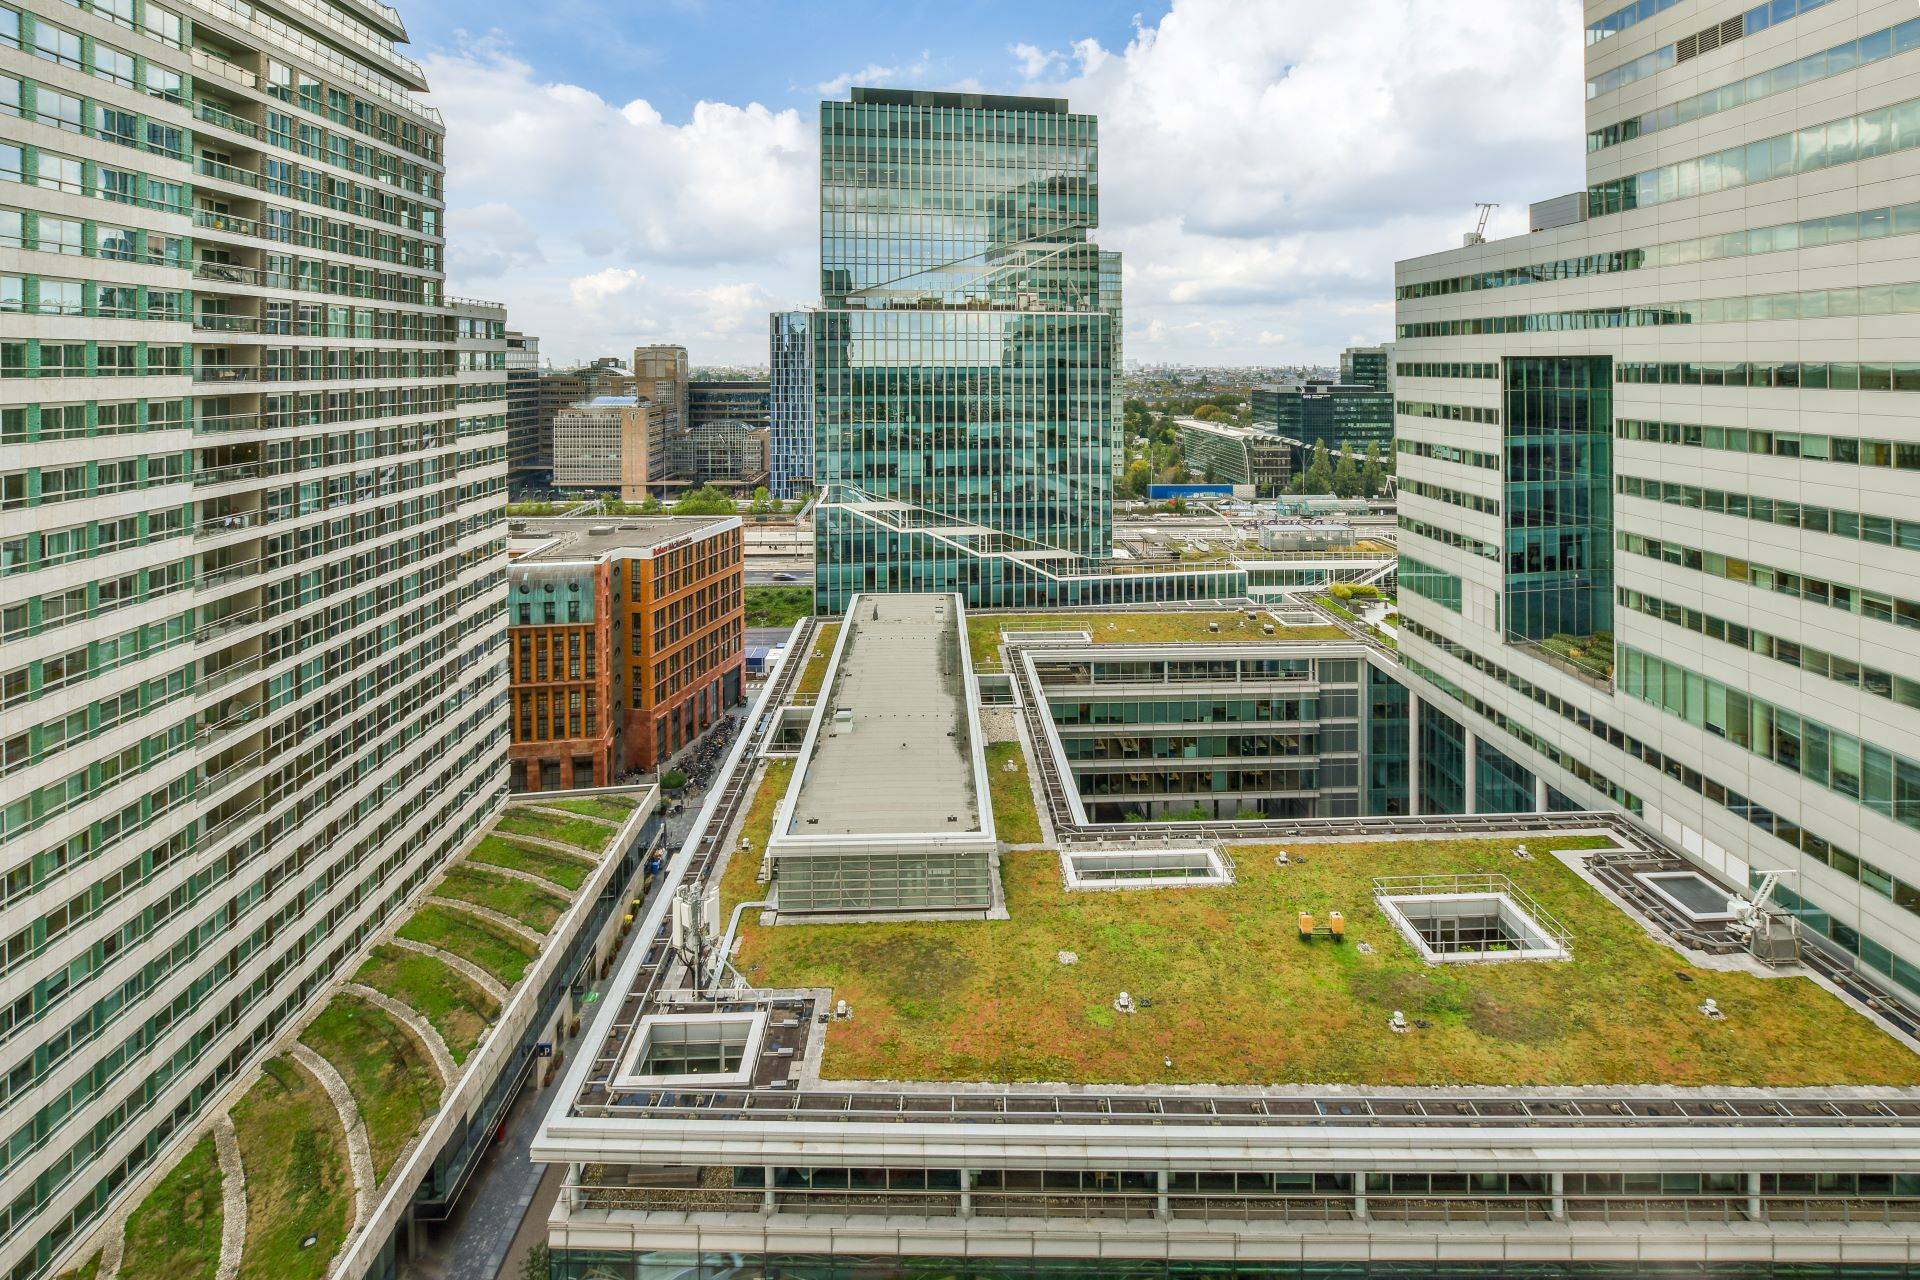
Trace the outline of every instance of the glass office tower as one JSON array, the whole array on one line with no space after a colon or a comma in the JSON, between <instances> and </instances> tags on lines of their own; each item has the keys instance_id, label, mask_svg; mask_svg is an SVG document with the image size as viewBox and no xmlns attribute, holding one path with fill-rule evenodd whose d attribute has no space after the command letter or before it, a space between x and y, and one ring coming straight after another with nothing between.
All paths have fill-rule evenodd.
<instances>
[{"instance_id":1,"label":"glass office tower","mask_svg":"<svg viewBox=\"0 0 1920 1280\"><path fill-rule=\"evenodd\" d=\"M1103 299L1100 252L1087 236L1098 221L1097 129L1093 116L1070 113L1064 100L856 88L850 101L821 104L821 310L809 314L815 360L814 477L825 493L816 521L818 608L835 613L857 591L961 591L975 605L999 604L1033 564L1080 572L1107 556L1111 537L1116 272ZM1015 553L1012 562L981 551Z\"/></svg>"},{"instance_id":2,"label":"glass office tower","mask_svg":"<svg viewBox=\"0 0 1920 1280\"><path fill-rule=\"evenodd\" d=\"M505 522L507 376L504 309L443 296L443 134L395 11L372 0L290 0L270 6L209 0L18 0L0 13L0 667L0 969L1 1275L39 1276L194 1132L194 1126L495 807L506 785Z\"/></svg>"},{"instance_id":3,"label":"glass office tower","mask_svg":"<svg viewBox=\"0 0 1920 1280\"><path fill-rule=\"evenodd\" d=\"M1536 807L1617 806L1736 884L1778 868L1791 873L1778 894L1819 944L1920 994L1920 523L1920 107L1920 21L1911 5L1823 0L1696 0L1692 3L1587 3L1586 190L1534 206L1531 233L1400 263L1395 358L1402 606L1399 642L1420 725L1415 808L1509 804L1532 786ZM1492 743L1531 776L1487 767L1483 745Z\"/></svg>"},{"instance_id":4,"label":"glass office tower","mask_svg":"<svg viewBox=\"0 0 1920 1280\"><path fill-rule=\"evenodd\" d=\"M771 496L782 501L798 498L806 491L813 473L814 347L814 313L806 311L775 312L769 316L769 364L768 421L771 462L769 485Z\"/></svg>"}]
</instances>

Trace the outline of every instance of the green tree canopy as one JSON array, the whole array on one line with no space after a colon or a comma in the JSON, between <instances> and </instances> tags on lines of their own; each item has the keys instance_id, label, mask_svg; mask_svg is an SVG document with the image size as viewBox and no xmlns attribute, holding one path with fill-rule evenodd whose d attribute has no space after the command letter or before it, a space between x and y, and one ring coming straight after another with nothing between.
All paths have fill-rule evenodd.
<instances>
[{"instance_id":1,"label":"green tree canopy","mask_svg":"<svg viewBox=\"0 0 1920 1280\"><path fill-rule=\"evenodd\" d=\"M738 505L734 498L714 485L705 485L686 494L675 503L671 510L674 515L729 515L738 513Z\"/></svg>"},{"instance_id":2,"label":"green tree canopy","mask_svg":"<svg viewBox=\"0 0 1920 1280\"><path fill-rule=\"evenodd\" d=\"M1384 488L1386 474L1377 441L1369 444L1364 464L1361 471L1361 491L1364 496L1370 499L1378 496Z\"/></svg>"}]
</instances>

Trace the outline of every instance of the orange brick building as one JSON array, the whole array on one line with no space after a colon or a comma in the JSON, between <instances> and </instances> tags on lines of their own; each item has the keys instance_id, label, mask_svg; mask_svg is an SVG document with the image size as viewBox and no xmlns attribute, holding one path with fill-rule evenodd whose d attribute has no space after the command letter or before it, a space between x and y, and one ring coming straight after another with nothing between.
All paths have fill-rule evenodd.
<instances>
[{"instance_id":1,"label":"orange brick building","mask_svg":"<svg viewBox=\"0 0 1920 1280\"><path fill-rule=\"evenodd\" d=\"M628 773L657 771L743 697L744 661L743 531L738 517L657 517L514 521L510 529L509 612L512 741L509 752L513 789L531 791L610 785Z\"/></svg>"}]
</instances>

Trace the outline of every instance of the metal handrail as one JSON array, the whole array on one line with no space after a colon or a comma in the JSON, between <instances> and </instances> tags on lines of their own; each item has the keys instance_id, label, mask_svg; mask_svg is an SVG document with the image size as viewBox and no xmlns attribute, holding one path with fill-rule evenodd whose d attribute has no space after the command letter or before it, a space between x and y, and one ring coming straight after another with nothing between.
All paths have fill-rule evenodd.
<instances>
[{"instance_id":1,"label":"metal handrail","mask_svg":"<svg viewBox=\"0 0 1920 1280\"><path fill-rule=\"evenodd\" d=\"M1358 1198L1365 1197L1367 1219L1450 1224L1557 1223L1572 1219L1612 1223L1724 1225L1754 1221L1749 1212L1757 1205L1761 1221L1859 1224L1920 1220L1920 1196L1773 1193L1755 1198L1745 1190L1662 1194L1599 1192L1391 1192L1369 1181L1365 1188L1290 1191L1165 1189L927 1187L922 1188L785 1186L629 1186L568 1179L561 1189L571 1212L685 1212L802 1213L824 1211L852 1216L975 1217L1148 1221L1178 1218L1249 1223L1359 1221Z\"/></svg>"}]
</instances>

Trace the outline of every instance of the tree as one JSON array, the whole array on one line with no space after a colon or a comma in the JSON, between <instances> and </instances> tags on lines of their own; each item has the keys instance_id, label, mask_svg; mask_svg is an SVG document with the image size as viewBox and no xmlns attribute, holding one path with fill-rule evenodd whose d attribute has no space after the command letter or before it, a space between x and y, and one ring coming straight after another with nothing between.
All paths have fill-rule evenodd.
<instances>
[{"instance_id":1,"label":"tree","mask_svg":"<svg viewBox=\"0 0 1920 1280\"><path fill-rule=\"evenodd\" d=\"M1338 459L1331 476L1333 493L1342 498L1351 498L1358 495L1361 485L1360 471L1354 457L1354 452L1349 444L1343 441Z\"/></svg>"},{"instance_id":2,"label":"tree","mask_svg":"<svg viewBox=\"0 0 1920 1280\"><path fill-rule=\"evenodd\" d=\"M754 515L759 516L771 514L775 509L775 505L771 497L769 489L765 486L759 486L753 491L750 511Z\"/></svg>"},{"instance_id":3,"label":"tree","mask_svg":"<svg viewBox=\"0 0 1920 1280\"><path fill-rule=\"evenodd\" d=\"M738 513L738 504L731 495L713 485L705 485L690 492L677 501L672 508L672 515L730 515Z\"/></svg>"},{"instance_id":4,"label":"tree","mask_svg":"<svg viewBox=\"0 0 1920 1280\"><path fill-rule=\"evenodd\" d=\"M1145 496L1152 481L1153 471L1151 462L1145 458L1136 458L1128 464L1124 476L1124 486L1127 492L1136 496Z\"/></svg>"},{"instance_id":5,"label":"tree","mask_svg":"<svg viewBox=\"0 0 1920 1280\"><path fill-rule=\"evenodd\" d=\"M1386 472L1381 460L1378 442L1371 442L1369 446L1361 473L1361 490L1364 496L1370 499L1378 496L1384 488Z\"/></svg>"},{"instance_id":6,"label":"tree","mask_svg":"<svg viewBox=\"0 0 1920 1280\"><path fill-rule=\"evenodd\" d=\"M1222 416L1220 409L1213 405L1204 403L1196 407L1192 415L1195 419L1203 421L1214 421Z\"/></svg>"},{"instance_id":7,"label":"tree","mask_svg":"<svg viewBox=\"0 0 1920 1280\"><path fill-rule=\"evenodd\" d=\"M1329 450L1323 440L1315 444L1312 454L1312 459L1303 478L1301 490L1302 494L1328 494L1333 492L1333 468Z\"/></svg>"}]
</instances>

